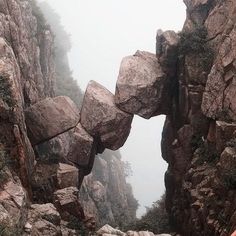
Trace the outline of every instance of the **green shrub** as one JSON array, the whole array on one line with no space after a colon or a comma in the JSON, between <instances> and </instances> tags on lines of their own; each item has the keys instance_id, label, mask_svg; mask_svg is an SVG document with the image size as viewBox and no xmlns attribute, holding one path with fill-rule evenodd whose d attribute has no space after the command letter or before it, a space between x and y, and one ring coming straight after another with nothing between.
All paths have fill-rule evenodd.
<instances>
[{"instance_id":1,"label":"green shrub","mask_svg":"<svg viewBox=\"0 0 236 236\"><path fill-rule=\"evenodd\" d=\"M138 219L133 223L127 226L125 230L145 231L146 230L150 231L156 234L165 233L170 231L170 228L168 215L165 206L165 195L164 193L159 201L154 202L151 208L147 208L147 211L145 215L140 218L142 219Z\"/></svg>"},{"instance_id":2,"label":"green shrub","mask_svg":"<svg viewBox=\"0 0 236 236\"><path fill-rule=\"evenodd\" d=\"M184 55L182 56L191 55L195 55L200 58L203 70L208 72L211 68L214 57L214 55L213 51L207 44L207 31L205 27L203 26L195 26L195 30L188 32L183 32L179 33L180 37L179 51L179 55Z\"/></svg>"},{"instance_id":3,"label":"green shrub","mask_svg":"<svg viewBox=\"0 0 236 236\"><path fill-rule=\"evenodd\" d=\"M196 53L201 53L206 50L205 45L207 35L207 31L205 27L196 27L194 31L186 32L181 32L179 33L180 37L179 52L179 54L186 55Z\"/></svg>"}]
</instances>

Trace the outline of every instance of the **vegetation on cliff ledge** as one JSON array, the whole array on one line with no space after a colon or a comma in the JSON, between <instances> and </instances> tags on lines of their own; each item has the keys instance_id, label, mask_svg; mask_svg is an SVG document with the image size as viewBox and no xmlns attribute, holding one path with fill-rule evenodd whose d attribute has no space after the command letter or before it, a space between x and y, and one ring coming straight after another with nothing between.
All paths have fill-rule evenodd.
<instances>
[{"instance_id":1,"label":"vegetation on cliff ledge","mask_svg":"<svg viewBox=\"0 0 236 236\"><path fill-rule=\"evenodd\" d=\"M147 210L146 214L141 217L142 218L136 220L133 224L128 225L125 229L126 230L144 231L147 230L152 232L156 234L167 233L165 232L170 232L170 228L169 219L166 209L165 202L165 194L163 194L160 199L153 203L151 207L146 209Z\"/></svg>"},{"instance_id":2,"label":"vegetation on cliff ledge","mask_svg":"<svg viewBox=\"0 0 236 236\"><path fill-rule=\"evenodd\" d=\"M179 54L184 56L189 55L195 55L200 58L203 70L209 73L210 69L211 68L214 56L213 51L207 43L207 31L205 27L203 26L195 26L194 30L190 31L183 31L178 35L180 35Z\"/></svg>"}]
</instances>

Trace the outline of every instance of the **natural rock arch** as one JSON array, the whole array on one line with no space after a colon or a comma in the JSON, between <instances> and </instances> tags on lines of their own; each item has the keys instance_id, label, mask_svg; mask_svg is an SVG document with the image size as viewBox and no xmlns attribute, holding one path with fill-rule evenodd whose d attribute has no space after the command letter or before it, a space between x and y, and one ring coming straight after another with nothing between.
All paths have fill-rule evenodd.
<instances>
[{"instance_id":1,"label":"natural rock arch","mask_svg":"<svg viewBox=\"0 0 236 236\"><path fill-rule=\"evenodd\" d=\"M138 51L132 56L125 57L122 61L116 87L115 96L103 86L94 81L90 81L87 87L82 104L81 112L79 112L74 103L67 97L62 96L53 98L47 98L26 109L25 114L28 133L35 150L38 161L44 163L51 162L53 158L55 162L64 162L76 166L79 170L79 185L81 184L83 177L91 172L96 153L102 153L105 148L116 150L123 146L130 132L133 115L136 114L147 119L160 114L168 114L170 110L171 98L171 78L170 74L172 63L166 63L169 53L173 57L177 50L178 40L178 36L172 31L168 31L163 33L158 33L157 48L159 48L157 56L151 53Z\"/></svg>"}]
</instances>

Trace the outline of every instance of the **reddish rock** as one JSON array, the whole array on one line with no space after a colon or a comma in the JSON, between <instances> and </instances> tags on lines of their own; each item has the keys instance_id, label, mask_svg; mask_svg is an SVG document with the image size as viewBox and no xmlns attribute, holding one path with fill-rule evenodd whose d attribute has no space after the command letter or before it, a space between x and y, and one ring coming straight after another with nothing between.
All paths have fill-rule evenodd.
<instances>
[{"instance_id":1,"label":"reddish rock","mask_svg":"<svg viewBox=\"0 0 236 236\"><path fill-rule=\"evenodd\" d=\"M179 35L173 31L169 30L164 32L158 30L156 40L156 55L158 58L163 69L168 75L169 76L174 76L176 72L176 64L178 56L177 57L179 40L180 39Z\"/></svg>"},{"instance_id":2,"label":"reddish rock","mask_svg":"<svg viewBox=\"0 0 236 236\"><path fill-rule=\"evenodd\" d=\"M68 187L78 187L79 175L79 171L76 167L69 165L61 163L59 163L59 166L57 172L57 183L59 188L62 189Z\"/></svg>"},{"instance_id":3,"label":"reddish rock","mask_svg":"<svg viewBox=\"0 0 236 236\"><path fill-rule=\"evenodd\" d=\"M41 163L56 163L63 162L68 163L87 170L87 172L90 172L95 155L96 149L96 144L92 136L87 133L81 125L80 123L74 128L70 129L70 130L55 137L47 141L35 146L35 150L37 155L37 160Z\"/></svg>"},{"instance_id":4,"label":"reddish rock","mask_svg":"<svg viewBox=\"0 0 236 236\"><path fill-rule=\"evenodd\" d=\"M128 114L124 112L117 108L114 102L114 97L112 93L98 83L91 81L88 85L84 98L82 107L81 112L81 123L88 133L95 137L100 142L103 147L115 150L121 147L125 142L129 134L133 117L133 115Z\"/></svg>"},{"instance_id":5,"label":"reddish rock","mask_svg":"<svg viewBox=\"0 0 236 236\"><path fill-rule=\"evenodd\" d=\"M47 98L31 106L25 110L26 121L28 132L28 134L33 145L51 138L68 130L74 127L78 124L80 118L79 116L79 112L76 106L73 101L69 98L65 96L60 96L53 98Z\"/></svg>"},{"instance_id":6,"label":"reddish rock","mask_svg":"<svg viewBox=\"0 0 236 236\"><path fill-rule=\"evenodd\" d=\"M207 139L208 141L213 143L216 142L216 125L215 121L211 121L210 124L207 136Z\"/></svg>"},{"instance_id":7,"label":"reddish rock","mask_svg":"<svg viewBox=\"0 0 236 236\"><path fill-rule=\"evenodd\" d=\"M132 114L136 114L147 119L153 116L161 114L167 114L169 110L168 104L170 95L167 87L168 81L155 55L150 53L146 52L137 51L133 56L129 56L124 58L121 63L119 74L116 86L115 101L117 106L124 111Z\"/></svg>"},{"instance_id":8,"label":"reddish rock","mask_svg":"<svg viewBox=\"0 0 236 236\"><path fill-rule=\"evenodd\" d=\"M236 129L236 124L232 123L229 123L221 121L216 121L216 148L219 153L220 153L224 150L224 146L225 148L227 142L230 141L233 137L234 132Z\"/></svg>"},{"instance_id":9,"label":"reddish rock","mask_svg":"<svg viewBox=\"0 0 236 236\"><path fill-rule=\"evenodd\" d=\"M219 68L219 66L213 66L208 78L204 93L201 107L203 112L207 117L215 119L220 116L221 111L222 113L223 107L223 96L225 88L225 83L223 77L223 73L222 68Z\"/></svg>"},{"instance_id":10,"label":"reddish rock","mask_svg":"<svg viewBox=\"0 0 236 236\"><path fill-rule=\"evenodd\" d=\"M219 165L217 166L219 166L221 171L225 172L226 171L230 172L234 168L236 171L236 149L231 147L226 147L222 153L220 159Z\"/></svg>"},{"instance_id":11,"label":"reddish rock","mask_svg":"<svg viewBox=\"0 0 236 236\"><path fill-rule=\"evenodd\" d=\"M92 159L94 159L95 153L95 145L93 137L87 133L81 125L80 122L75 128L73 134L73 138L71 139L70 148L69 152L66 158L73 163L81 167L87 167Z\"/></svg>"},{"instance_id":12,"label":"reddish rock","mask_svg":"<svg viewBox=\"0 0 236 236\"><path fill-rule=\"evenodd\" d=\"M71 215L81 220L85 218L83 210L79 202L78 195L78 189L74 187L68 187L54 192L54 204L60 213L63 219L67 220L70 216Z\"/></svg>"}]
</instances>

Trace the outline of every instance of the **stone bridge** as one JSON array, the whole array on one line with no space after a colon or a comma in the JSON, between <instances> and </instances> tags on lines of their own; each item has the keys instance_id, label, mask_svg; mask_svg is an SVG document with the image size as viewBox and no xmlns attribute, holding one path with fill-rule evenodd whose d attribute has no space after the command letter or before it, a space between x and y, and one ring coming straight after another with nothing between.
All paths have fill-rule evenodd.
<instances>
[{"instance_id":1,"label":"stone bridge","mask_svg":"<svg viewBox=\"0 0 236 236\"><path fill-rule=\"evenodd\" d=\"M138 51L132 56L125 57L122 61L114 95L104 87L93 80L88 84L80 112L76 106L70 98L63 96L52 98L47 98L27 108L25 112L28 135L36 153L37 160L41 163L65 163L75 166L79 171L79 180L78 185L80 186L85 175L90 173L93 166L95 155L103 152L105 148L116 150L123 146L130 132L133 115L135 114L147 119L160 114L169 114L172 96L171 81L171 69L173 61L167 61L167 58L173 57L177 50L178 40L178 36L172 31L159 32L157 36L157 55L142 51Z\"/></svg>"}]
</instances>

